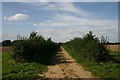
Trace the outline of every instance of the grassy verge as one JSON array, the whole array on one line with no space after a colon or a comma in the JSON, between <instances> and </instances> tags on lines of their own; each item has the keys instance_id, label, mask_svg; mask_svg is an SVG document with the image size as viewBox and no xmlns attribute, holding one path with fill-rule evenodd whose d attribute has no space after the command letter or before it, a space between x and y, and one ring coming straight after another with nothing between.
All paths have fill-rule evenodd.
<instances>
[{"instance_id":1,"label":"grassy verge","mask_svg":"<svg viewBox=\"0 0 120 80\"><path fill-rule=\"evenodd\" d=\"M110 51L109 55L111 56L111 60L115 61L116 63L120 63L120 52L118 52Z\"/></svg>"},{"instance_id":2,"label":"grassy verge","mask_svg":"<svg viewBox=\"0 0 120 80\"><path fill-rule=\"evenodd\" d=\"M38 74L38 73L42 73L43 71L47 70L47 67L46 66L39 63L31 62L33 63L28 62L24 63L19 62L15 62L11 57L11 53L7 52L3 52L2 55L2 79L5 80L11 79L14 80L20 80L25 79L23 80L27 79L31 80L35 79L39 77Z\"/></svg>"},{"instance_id":3,"label":"grassy verge","mask_svg":"<svg viewBox=\"0 0 120 80\"><path fill-rule=\"evenodd\" d=\"M91 71L93 75L101 78L109 78L120 79L120 67L119 69L120 65L118 62L110 62L112 61L108 62L104 62L98 63L90 61L87 61L79 57L79 55L75 53L75 52L70 49L69 50L66 46L62 46L66 49L64 50L67 50L70 55L80 64L84 67L85 67L85 69L90 71L90 73ZM110 54L112 58L113 61L115 59L120 60L120 53L116 52L110 52Z\"/></svg>"}]
</instances>

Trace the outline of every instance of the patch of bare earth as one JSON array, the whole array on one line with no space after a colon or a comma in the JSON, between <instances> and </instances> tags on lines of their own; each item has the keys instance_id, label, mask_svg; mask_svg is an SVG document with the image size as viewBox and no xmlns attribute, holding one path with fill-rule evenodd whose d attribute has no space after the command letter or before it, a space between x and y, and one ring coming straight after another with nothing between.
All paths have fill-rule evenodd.
<instances>
[{"instance_id":1,"label":"patch of bare earth","mask_svg":"<svg viewBox=\"0 0 120 80\"><path fill-rule=\"evenodd\" d=\"M39 76L49 78L94 78L94 76L92 76L90 72L85 70L85 69L76 62L61 46L61 49L58 53L53 60L53 65L48 66L48 71L43 73L44 74L39 74Z\"/></svg>"}]
</instances>

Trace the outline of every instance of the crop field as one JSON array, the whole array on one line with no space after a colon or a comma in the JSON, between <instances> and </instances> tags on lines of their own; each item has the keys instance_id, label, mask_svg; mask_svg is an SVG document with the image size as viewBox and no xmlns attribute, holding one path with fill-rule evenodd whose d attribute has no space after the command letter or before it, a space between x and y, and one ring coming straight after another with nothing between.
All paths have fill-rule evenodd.
<instances>
[{"instance_id":1,"label":"crop field","mask_svg":"<svg viewBox=\"0 0 120 80\"><path fill-rule=\"evenodd\" d=\"M0 46L0 52L2 49L2 52L10 52L12 50L12 46Z\"/></svg>"},{"instance_id":2,"label":"crop field","mask_svg":"<svg viewBox=\"0 0 120 80\"><path fill-rule=\"evenodd\" d=\"M108 47L107 48L111 50L112 51L120 52L120 44L110 44L106 46Z\"/></svg>"}]
</instances>

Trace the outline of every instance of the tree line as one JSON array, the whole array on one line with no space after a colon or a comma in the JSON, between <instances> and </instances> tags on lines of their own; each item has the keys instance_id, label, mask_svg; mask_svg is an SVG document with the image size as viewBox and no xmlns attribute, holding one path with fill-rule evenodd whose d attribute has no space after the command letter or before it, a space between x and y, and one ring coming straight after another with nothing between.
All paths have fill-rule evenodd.
<instances>
[{"instance_id":1,"label":"tree line","mask_svg":"<svg viewBox=\"0 0 120 80\"><path fill-rule=\"evenodd\" d=\"M75 52L78 56L87 60L95 61L98 62L107 60L109 56L107 46L106 48L106 43L108 43L107 37L102 36L100 40L96 35L93 35L92 31L88 31L90 32L85 35L86 36L80 37L76 37L73 39L69 39L71 40L65 43L60 43L59 44L52 41L51 38L46 39L43 37L37 34L37 32L32 32L29 37L25 37L25 36L23 37L19 36L16 38L18 39L11 42L10 40L6 40L2 42L2 46L13 46L14 48L13 54L13 58L17 61L37 61L41 62L40 61L44 63L49 63L50 60L59 48L61 45L62 44L62 45L65 49L69 49Z\"/></svg>"}]
</instances>

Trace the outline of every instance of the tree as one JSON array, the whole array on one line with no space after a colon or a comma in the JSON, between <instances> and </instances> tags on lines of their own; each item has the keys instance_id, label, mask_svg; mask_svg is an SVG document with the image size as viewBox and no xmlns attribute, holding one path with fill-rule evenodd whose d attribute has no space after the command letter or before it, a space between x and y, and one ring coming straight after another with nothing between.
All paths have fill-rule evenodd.
<instances>
[{"instance_id":1,"label":"tree","mask_svg":"<svg viewBox=\"0 0 120 80\"><path fill-rule=\"evenodd\" d=\"M102 34L101 39L101 43L107 43L108 41L107 35L105 38Z\"/></svg>"},{"instance_id":2,"label":"tree","mask_svg":"<svg viewBox=\"0 0 120 80\"><path fill-rule=\"evenodd\" d=\"M11 40L3 40L2 42L2 46L11 46Z\"/></svg>"}]
</instances>

